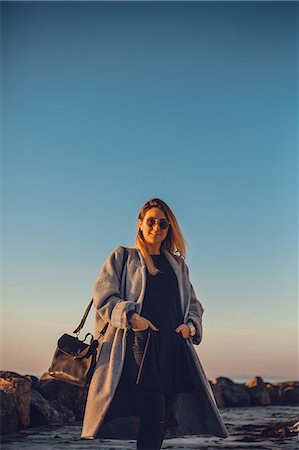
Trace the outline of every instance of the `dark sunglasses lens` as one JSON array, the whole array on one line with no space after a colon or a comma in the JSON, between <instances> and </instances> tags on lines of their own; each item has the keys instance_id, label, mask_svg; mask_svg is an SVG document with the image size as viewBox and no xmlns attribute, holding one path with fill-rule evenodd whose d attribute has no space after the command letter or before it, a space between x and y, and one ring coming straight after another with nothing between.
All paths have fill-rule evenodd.
<instances>
[{"instance_id":1,"label":"dark sunglasses lens","mask_svg":"<svg viewBox=\"0 0 299 450\"><path fill-rule=\"evenodd\" d=\"M155 219L149 218L146 222L149 227L153 227L155 223Z\"/></svg>"},{"instance_id":2,"label":"dark sunglasses lens","mask_svg":"<svg viewBox=\"0 0 299 450\"><path fill-rule=\"evenodd\" d=\"M162 220L161 219L160 224L161 229L167 229L168 227L168 222L166 220Z\"/></svg>"}]
</instances>

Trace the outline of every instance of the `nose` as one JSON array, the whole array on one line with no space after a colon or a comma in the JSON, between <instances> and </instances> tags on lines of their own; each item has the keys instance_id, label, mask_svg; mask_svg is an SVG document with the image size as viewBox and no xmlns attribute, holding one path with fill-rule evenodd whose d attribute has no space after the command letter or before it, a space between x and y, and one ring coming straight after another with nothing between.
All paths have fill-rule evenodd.
<instances>
[{"instance_id":1,"label":"nose","mask_svg":"<svg viewBox=\"0 0 299 450\"><path fill-rule=\"evenodd\" d=\"M153 228L158 229L156 230L160 229L160 224L158 220L157 220L154 225Z\"/></svg>"}]
</instances>

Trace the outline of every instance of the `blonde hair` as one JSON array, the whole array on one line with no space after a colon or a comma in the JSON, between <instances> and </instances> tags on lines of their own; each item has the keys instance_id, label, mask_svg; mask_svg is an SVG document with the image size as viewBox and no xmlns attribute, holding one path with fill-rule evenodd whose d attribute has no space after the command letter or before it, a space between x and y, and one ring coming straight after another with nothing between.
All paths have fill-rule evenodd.
<instances>
[{"instance_id":1,"label":"blonde hair","mask_svg":"<svg viewBox=\"0 0 299 450\"><path fill-rule=\"evenodd\" d=\"M186 247L186 242L181 231L177 220L173 212L165 202L157 198L153 198L145 203L140 210L138 215L138 219L143 220L147 211L154 207L162 210L170 224L167 235L161 245L165 247L172 255L176 254L183 259L185 259ZM140 250L144 259L149 272L153 275L156 275L159 271L154 264L152 259L147 249L143 235L138 222L137 225L136 247Z\"/></svg>"}]
</instances>

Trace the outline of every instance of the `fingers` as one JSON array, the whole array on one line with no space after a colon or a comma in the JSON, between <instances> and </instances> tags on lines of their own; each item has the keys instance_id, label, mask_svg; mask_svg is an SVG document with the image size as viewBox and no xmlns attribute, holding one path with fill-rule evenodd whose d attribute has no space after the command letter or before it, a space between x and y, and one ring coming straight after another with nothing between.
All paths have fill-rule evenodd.
<instances>
[{"instance_id":1,"label":"fingers","mask_svg":"<svg viewBox=\"0 0 299 450\"><path fill-rule=\"evenodd\" d=\"M189 327L185 324L181 324L174 330L178 333L181 332L182 336L186 339L188 339L190 335L190 331Z\"/></svg>"},{"instance_id":2,"label":"fingers","mask_svg":"<svg viewBox=\"0 0 299 450\"><path fill-rule=\"evenodd\" d=\"M149 320L142 316L137 316L136 319L138 320L134 321L133 320L133 324L132 331L143 331L149 328L153 329L155 331L159 331L159 329Z\"/></svg>"},{"instance_id":3,"label":"fingers","mask_svg":"<svg viewBox=\"0 0 299 450\"><path fill-rule=\"evenodd\" d=\"M142 318L144 322L146 322L148 326L149 327L154 330L157 331L159 330L150 320L145 318L146 317L140 316L140 318Z\"/></svg>"},{"instance_id":4,"label":"fingers","mask_svg":"<svg viewBox=\"0 0 299 450\"><path fill-rule=\"evenodd\" d=\"M133 333L134 332L138 332L145 331L149 328L148 327L146 328L132 328Z\"/></svg>"},{"instance_id":5,"label":"fingers","mask_svg":"<svg viewBox=\"0 0 299 450\"><path fill-rule=\"evenodd\" d=\"M148 320L148 323L151 328L156 331L158 331L158 328L154 325L153 325L151 321Z\"/></svg>"}]
</instances>

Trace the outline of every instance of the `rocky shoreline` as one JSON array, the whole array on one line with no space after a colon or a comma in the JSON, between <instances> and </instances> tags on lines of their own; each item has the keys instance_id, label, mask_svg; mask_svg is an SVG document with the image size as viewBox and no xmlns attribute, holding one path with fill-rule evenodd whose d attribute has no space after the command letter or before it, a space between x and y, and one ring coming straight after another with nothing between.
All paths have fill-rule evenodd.
<instances>
[{"instance_id":1,"label":"rocky shoreline","mask_svg":"<svg viewBox=\"0 0 299 450\"><path fill-rule=\"evenodd\" d=\"M222 449L229 450L298 450L298 439L295 434L289 434L299 426L299 422L295 422L299 415L299 406L253 406L222 409L221 413L227 426L230 436L225 439L204 435L182 436L170 439L165 437L162 449L177 450L201 449L210 450ZM80 421L62 426L46 425L25 429L18 432L2 436L2 450L90 450L136 450L136 441L128 439L107 439L83 440L80 437L82 425ZM279 424L288 432L283 435L279 430Z\"/></svg>"},{"instance_id":2,"label":"rocky shoreline","mask_svg":"<svg viewBox=\"0 0 299 450\"><path fill-rule=\"evenodd\" d=\"M51 426L58 427L82 422L87 394L87 389L78 387L64 382L55 380L46 374L39 379L31 375L21 375L17 373L8 371L0 371L0 396L1 412L0 416L1 434L6 435L34 427ZM261 377L255 376L244 383L236 383L229 378L219 377L210 382L218 407L225 412L243 408L250 410L250 407L265 406L294 406L299 405L299 381L288 381L271 383L264 381ZM299 427L295 425L296 419L281 420L276 423L271 422L268 429L264 427L264 437L284 438L285 439L292 438L298 435ZM110 438L120 439L124 437L118 435L118 430L127 429L129 425L128 419L120 418L117 425L107 430ZM172 430L172 435L165 436L170 438L188 435L188 420L193 418L186 417L186 430L180 428L180 434L176 434L176 430Z\"/></svg>"}]
</instances>

